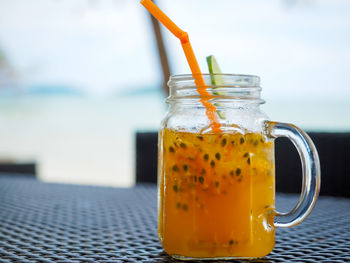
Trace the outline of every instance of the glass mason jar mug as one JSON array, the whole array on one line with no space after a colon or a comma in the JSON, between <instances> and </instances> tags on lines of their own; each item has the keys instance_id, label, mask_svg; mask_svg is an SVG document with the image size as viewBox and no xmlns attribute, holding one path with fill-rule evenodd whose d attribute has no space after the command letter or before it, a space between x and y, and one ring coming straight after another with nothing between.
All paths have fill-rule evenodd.
<instances>
[{"instance_id":1,"label":"glass mason jar mug","mask_svg":"<svg viewBox=\"0 0 350 263\"><path fill-rule=\"evenodd\" d=\"M206 109L202 104L192 75L184 75L172 76L169 81L170 95L167 99L169 109L159 132L158 193L158 209L159 221L158 230L159 238L165 251L174 258L183 259L223 259L263 257L272 251L275 241L275 227L291 227L301 222L310 212L316 200L320 187L320 166L316 149L308 135L298 128L290 124L271 122L258 107L264 102L260 97L260 80L258 76L221 74L215 77L220 79L220 85L211 85L212 75L203 75L209 93L213 95L211 101L217 108L218 121L221 125L221 132L213 132L206 114ZM299 152L302 163L303 182L301 196L295 207L288 213L279 213L275 209L274 139L281 136L289 138L294 144Z\"/></svg>"}]
</instances>

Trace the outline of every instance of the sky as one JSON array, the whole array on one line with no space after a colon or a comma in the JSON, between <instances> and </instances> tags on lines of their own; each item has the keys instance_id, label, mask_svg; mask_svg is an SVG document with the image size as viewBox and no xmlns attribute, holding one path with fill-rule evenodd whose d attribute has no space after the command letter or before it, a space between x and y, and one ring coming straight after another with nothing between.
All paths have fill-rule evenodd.
<instances>
[{"instance_id":1,"label":"sky","mask_svg":"<svg viewBox=\"0 0 350 263\"><path fill-rule=\"evenodd\" d=\"M260 75L265 95L269 97L300 96L316 97L321 100L335 95L339 100L345 96L350 100L350 90L347 86L347 77L350 73L350 69L347 65L350 60L350 1L295 1L295 5L287 5L285 1L220 1L216 4L201 10L200 19L193 20L193 16L188 11L181 14L181 10L195 10L203 2L198 0L190 1L179 0L176 5L167 0L164 6L171 16L188 32L202 69L206 68L204 57L210 54L215 54L223 72L231 73L242 73ZM181 55L182 51L174 39L169 39L171 54L179 59L172 59L175 63L175 68L177 72L186 67L186 62Z\"/></svg>"},{"instance_id":2,"label":"sky","mask_svg":"<svg viewBox=\"0 0 350 263\"><path fill-rule=\"evenodd\" d=\"M345 0L328 1L324 0L303 0L239 1L221 0L216 2L200 0L158 0L158 4L181 28L189 33L190 39L203 72L207 71L205 57L211 54L215 55L223 71L227 73L255 74L261 77L265 97L270 98L336 100L350 99L350 90L347 86L350 69L347 65L350 60L350 2ZM23 86L38 85L59 85L72 87L85 93L106 96L127 89L135 89L147 87L158 87L162 81L157 54L148 14L137 0L106 0L102 1L74 0L31 0L0 0L0 46L17 73L19 81ZM162 30L167 46L172 73L177 74L190 72L178 40L163 28Z\"/></svg>"},{"instance_id":3,"label":"sky","mask_svg":"<svg viewBox=\"0 0 350 263\"><path fill-rule=\"evenodd\" d=\"M12 1L0 0L0 45L16 69L23 83L31 85L40 84L59 84L81 89L89 93L106 93L129 86L142 85L157 82L159 72L151 69L158 66L154 51L151 27L148 26L141 7L133 1L89 1L83 0L69 1L65 0L55 1L37 0L33 1L17 0Z\"/></svg>"}]
</instances>

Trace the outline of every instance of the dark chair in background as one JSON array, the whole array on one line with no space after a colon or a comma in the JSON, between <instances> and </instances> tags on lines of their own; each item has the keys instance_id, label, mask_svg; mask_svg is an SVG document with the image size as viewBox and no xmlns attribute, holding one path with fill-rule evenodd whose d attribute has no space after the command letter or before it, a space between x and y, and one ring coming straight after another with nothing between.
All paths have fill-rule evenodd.
<instances>
[{"instance_id":1,"label":"dark chair in background","mask_svg":"<svg viewBox=\"0 0 350 263\"><path fill-rule=\"evenodd\" d=\"M350 133L318 133L310 132L309 135L313 141L318 151L321 165L321 195L341 196L350 197ZM276 187L279 192L294 193L299 193L301 188L301 164L296 149L288 139L284 138L279 138L276 142Z\"/></svg>"},{"instance_id":2,"label":"dark chair in background","mask_svg":"<svg viewBox=\"0 0 350 263\"><path fill-rule=\"evenodd\" d=\"M158 147L157 149L158 143L158 134L155 132L137 132L136 135L136 183L146 182L149 183L157 183L157 169Z\"/></svg>"},{"instance_id":3,"label":"dark chair in background","mask_svg":"<svg viewBox=\"0 0 350 263\"><path fill-rule=\"evenodd\" d=\"M350 197L350 133L320 133L310 132L309 135L315 144L319 154L321 166L321 195L325 195ZM301 165L297 151L290 141L285 138L280 138L276 140L276 168L276 189L278 192L291 193L299 193L301 189ZM157 132L140 132L136 134L136 183L144 182L156 183L157 179Z\"/></svg>"},{"instance_id":4,"label":"dark chair in background","mask_svg":"<svg viewBox=\"0 0 350 263\"><path fill-rule=\"evenodd\" d=\"M0 165L0 175L2 174L6 175L11 174L17 175L18 174L22 175L31 176L35 177L36 173L36 164L34 163L26 163L6 162L1 162Z\"/></svg>"}]
</instances>

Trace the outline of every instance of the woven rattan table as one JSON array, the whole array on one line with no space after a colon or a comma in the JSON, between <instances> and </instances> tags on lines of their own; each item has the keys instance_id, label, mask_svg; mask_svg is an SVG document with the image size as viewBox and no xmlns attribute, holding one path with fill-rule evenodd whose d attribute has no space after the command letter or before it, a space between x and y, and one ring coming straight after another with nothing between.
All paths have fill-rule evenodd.
<instances>
[{"instance_id":1,"label":"woven rattan table","mask_svg":"<svg viewBox=\"0 0 350 263\"><path fill-rule=\"evenodd\" d=\"M130 189L80 186L42 183L34 179L18 176L0 175L0 262L174 262L163 251L157 239L156 187L152 185L140 185ZM265 258L256 262L350 262L350 199L326 197L321 197L310 216L302 224L290 229L277 229L276 234L276 246L273 252ZM296 195L280 195L277 200L280 208L289 208L295 204Z\"/></svg>"}]
</instances>

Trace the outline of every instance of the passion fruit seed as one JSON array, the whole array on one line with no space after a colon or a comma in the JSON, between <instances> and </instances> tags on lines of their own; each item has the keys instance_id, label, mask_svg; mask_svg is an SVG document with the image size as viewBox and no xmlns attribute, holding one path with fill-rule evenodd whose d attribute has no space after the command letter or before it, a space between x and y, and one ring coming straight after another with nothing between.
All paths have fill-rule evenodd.
<instances>
[{"instance_id":1,"label":"passion fruit seed","mask_svg":"<svg viewBox=\"0 0 350 263\"><path fill-rule=\"evenodd\" d=\"M216 153L215 156L217 160L221 160L219 159L221 158L220 153Z\"/></svg>"},{"instance_id":2,"label":"passion fruit seed","mask_svg":"<svg viewBox=\"0 0 350 263\"><path fill-rule=\"evenodd\" d=\"M213 168L215 165L215 161L213 159L210 163L210 164Z\"/></svg>"},{"instance_id":3,"label":"passion fruit seed","mask_svg":"<svg viewBox=\"0 0 350 263\"><path fill-rule=\"evenodd\" d=\"M236 170L236 176L239 176L241 174L241 170L242 169L238 168Z\"/></svg>"},{"instance_id":4,"label":"passion fruit seed","mask_svg":"<svg viewBox=\"0 0 350 263\"><path fill-rule=\"evenodd\" d=\"M179 169L177 165L175 164L172 168L173 171L175 172L179 171Z\"/></svg>"},{"instance_id":5,"label":"passion fruit seed","mask_svg":"<svg viewBox=\"0 0 350 263\"><path fill-rule=\"evenodd\" d=\"M188 165L186 164L183 165L183 170L186 171L188 170Z\"/></svg>"},{"instance_id":6,"label":"passion fruit seed","mask_svg":"<svg viewBox=\"0 0 350 263\"><path fill-rule=\"evenodd\" d=\"M207 161L208 161L209 157L209 155L208 154L204 154L204 160Z\"/></svg>"},{"instance_id":7,"label":"passion fruit seed","mask_svg":"<svg viewBox=\"0 0 350 263\"><path fill-rule=\"evenodd\" d=\"M225 138L223 140L222 138L221 144L223 148L226 144L227 142L227 139Z\"/></svg>"},{"instance_id":8,"label":"passion fruit seed","mask_svg":"<svg viewBox=\"0 0 350 263\"><path fill-rule=\"evenodd\" d=\"M180 147L184 149L188 148L187 147L185 143L180 143Z\"/></svg>"},{"instance_id":9,"label":"passion fruit seed","mask_svg":"<svg viewBox=\"0 0 350 263\"><path fill-rule=\"evenodd\" d=\"M198 179L201 184L205 183L204 182L204 177L203 176L199 176L199 178Z\"/></svg>"},{"instance_id":10,"label":"passion fruit seed","mask_svg":"<svg viewBox=\"0 0 350 263\"><path fill-rule=\"evenodd\" d=\"M179 186L175 185L174 184L173 189L175 192L178 192L178 187Z\"/></svg>"},{"instance_id":11,"label":"passion fruit seed","mask_svg":"<svg viewBox=\"0 0 350 263\"><path fill-rule=\"evenodd\" d=\"M244 142L244 138L242 138L244 137L240 138L240 144L243 144Z\"/></svg>"},{"instance_id":12,"label":"passion fruit seed","mask_svg":"<svg viewBox=\"0 0 350 263\"><path fill-rule=\"evenodd\" d=\"M173 153L175 152L175 149L171 146L170 145L169 150L172 154Z\"/></svg>"},{"instance_id":13,"label":"passion fruit seed","mask_svg":"<svg viewBox=\"0 0 350 263\"><path fill-rule=\"evenodd\" d=\"M248 157L249 155L249 153L247 152L242 156L244 157Z\"/></svg>"}]
</instances>

